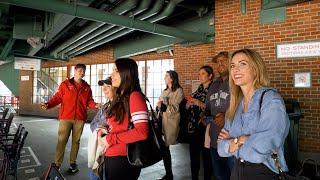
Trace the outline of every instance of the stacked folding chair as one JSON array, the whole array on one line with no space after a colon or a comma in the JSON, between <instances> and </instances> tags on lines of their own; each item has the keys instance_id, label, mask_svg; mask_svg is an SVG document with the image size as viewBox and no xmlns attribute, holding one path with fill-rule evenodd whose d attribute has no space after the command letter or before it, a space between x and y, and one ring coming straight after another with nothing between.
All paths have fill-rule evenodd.
<instances>
[{"instance_id":1,"label":"stacked folding chair","mask_svg":"<svg viewBox=\"0 0 320 180\"><path fill-rule=\"evenodd\" d=\"M17 179L17 172L18 164L20 157L21 151L24 145L26 137L27 137L28 133L25 129L22 124L19 124L19 125L17 129L14 133L10 133L10 128L14 114L10 114L8 119L1 119L0 122L0 154L0 178L1 180L5 180L8 176L11 176L15 178L13 179Z\"/></svg>"},{"instance_id":2,"label":"stacked folding chair","mask_svg":"<svg viewBox=\"0 0 320 180\"><path fill-rule=\"evenodd\" d=\"M2 112L3 114L1 119L5 119L9 111L9 108L7 108Z\"/></svg>"}]
</instances>

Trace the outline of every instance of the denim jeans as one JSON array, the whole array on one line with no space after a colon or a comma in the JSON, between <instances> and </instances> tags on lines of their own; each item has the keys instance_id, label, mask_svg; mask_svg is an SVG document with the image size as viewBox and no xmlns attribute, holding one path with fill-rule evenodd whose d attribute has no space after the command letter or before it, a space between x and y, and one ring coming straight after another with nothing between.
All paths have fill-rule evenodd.
<instances>
[{"instance_id":1,"label":"denim jeans","mask_svg":"<svg viewBox=\"0 0 320 180\"><path fill-rule=\"evenodd\" d=\"M94 172L91 170L90 169L89 176L90 180L100 180L98 176L96 176Z\"/></svg>"},{"instance_id":2,"label":"denim jeans","mask_svg":"<svg viewBox=\"0 0 320 180\"><path fill-rule=\"evenodd\" d=\"M216 148L210 148L213 168L214 175L216 176L217 180L230 180L231 171L234 163L234 157L220 157L218 153Z\"/></svg>"}]
</instances>

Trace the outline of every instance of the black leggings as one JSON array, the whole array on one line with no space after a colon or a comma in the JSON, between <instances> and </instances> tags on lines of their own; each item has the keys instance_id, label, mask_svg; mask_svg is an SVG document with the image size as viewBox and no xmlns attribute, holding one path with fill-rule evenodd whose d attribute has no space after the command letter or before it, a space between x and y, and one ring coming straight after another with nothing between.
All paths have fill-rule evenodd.
<instances>
[{"instance_id":1,"label":"black leggings","mask_svg":"<svg viewBox=\"0 0 320 180\"><path fill-rule=\"evenodd\" d=\"M108 180L137 180L139 177L141 170L141 168L135 167L129 164L129 163L126 156L116 156L114 157L105 157L105 176L106 176Z\"/></svg>"},{"instance_id":2,"label":"black leggings","mask_svg":"<svg viewBox=\"0 0 320 180\"><path fill-rule=\"evenodd\" d=\"M237 159L235 162L231 175L231 180L278 180L278 178L277 174L272 171L266 166L263 164L259 164L247 162L246 161L242 162L241 161Z\"/></svg>"}]
</instances>

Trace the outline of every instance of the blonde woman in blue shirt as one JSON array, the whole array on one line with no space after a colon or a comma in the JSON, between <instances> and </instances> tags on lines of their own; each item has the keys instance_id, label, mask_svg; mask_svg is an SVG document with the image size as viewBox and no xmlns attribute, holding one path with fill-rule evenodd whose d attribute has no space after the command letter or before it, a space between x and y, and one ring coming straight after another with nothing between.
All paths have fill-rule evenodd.
<instances>
[{"instance_id":1,"label":"blonde woman in blue shirt","mask_svg":"<svg viewBox=\"0 0 320 180\"><path fill-rule=\"evenodd\" d=\"M277 179L278 170L271 155L277 152L282 170L287 170L286 163L284 157L283 145L289 129L289 121L283 100L276 90L269 87L269 79L267 76L265 65L259 53L250 49L241 49L234 52L229 63L230 75L229 79L230 91L230 105L226 117L227 120L224 127L221 131L218 138L218 151L219 155L225 157L233 156L237 159L231 174L231 180L268 180Z\"/></svg>"}]
</instances>

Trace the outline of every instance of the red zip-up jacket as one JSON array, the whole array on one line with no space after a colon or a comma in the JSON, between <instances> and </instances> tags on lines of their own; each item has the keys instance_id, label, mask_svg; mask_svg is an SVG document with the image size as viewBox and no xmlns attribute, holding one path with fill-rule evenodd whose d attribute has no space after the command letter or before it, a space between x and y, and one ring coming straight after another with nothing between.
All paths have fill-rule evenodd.
<instances>
[{"instance_id":1,"label":"red zip-up jacket","mask_svg":"<svg viewBox=\"0 0 320 180\"><path fill-rule=\"evenodd\" d=\"M91 108L95 108L96 103L94 101L92 97L92 91L90 87L87 82L83 80L79 89L78 90L76 86L73 78L65 80L61 83L58 90L55 94L48 102L48 108L51 108L59 104L61 104L59 116L60 121L61 120L81 120L86 121L87 117L87 107Z\"/></svg>"}]
</instances>

